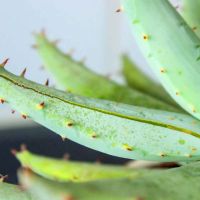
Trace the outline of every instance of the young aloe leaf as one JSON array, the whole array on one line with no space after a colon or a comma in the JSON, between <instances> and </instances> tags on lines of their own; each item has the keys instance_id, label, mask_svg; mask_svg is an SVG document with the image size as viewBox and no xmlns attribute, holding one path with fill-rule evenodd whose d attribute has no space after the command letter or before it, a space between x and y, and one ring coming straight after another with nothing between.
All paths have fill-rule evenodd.
<instances>
[{"instance_id":1,"label":"young aloe leaf","mask_svg":"<svg viewBox=\"0 0 200 200\"><path fill-rule=\"evenodd\" d=\"M171 111L175 111L179 110L172 106L170 106L154 98L127 87L118 84L102 76L96 74L85 67L83 63L74 61L70 56L63 53L51 42L47 39L43 33L36 35L36 43L37 49L43 61L44 65L53 75L57 81L63 89L79 95L84 96L103 99L112 100L129 104L151 108L166 110Z\"/></svg>"},{"instance_id":2,"label":"young aloe leaf","mask_svg":"<svg viewBox=\"0 0 200 200\"><path fill-rule=\"evenodd\" d=\"M162 86L154 81L142 72L136 65L128 56L124 55L123 55L122 59L123 63L123 73L126 80L129 86L142 92L150 95L156 98L174 106L178 106L177 105L174 101L164 89Z\"/></svg>"},{"instance_id":3,"label":"young aloe leaf","mask_svg":"<svg viewBox=\"0 0 200 200\"><path fill-rule=\"evenodd\" d=\"M199 198L200 164L199 162L178 168L163 171L149 170L145 176L134 179L105 180L101 181L96 181L84 183L65 183L65 184L47 180L37 176L31 173L24 172L19 174L21 182L29 188L32 193L38 195L38 200L51 200L49 199L58 200L68 199L83 200L128 200L137 200L141 199L148 200L192 200L196 200Z\"/></svg>"},{"instance_id":4,"label":"young aloe leaf","mask_svg":"<svg viewBox=\"0 0 200 200\"><path fill-rule=\"evenodd\" d=\"M200 93L198 92L200 83L200 40L181 17L174 8L167 0L163 1L157 0L122 0L125 12L126 12L130 21L136 39L140 47L158 78L165 88L171 95L184 109L197 118L200 119L200 105L199 101L200 97Z\"/></svg>"},{"instance_id":5,"label":"young aloe leaf","mask_svg":"<svg viewBox=\"0 0 200 200\"><path fill-rule=\"evenodd\" d=\"M13 185L1 182L0 183L0 200L39 200L33 195L32 195L26 191L23 191L21 188L20 190L20 186Z\"/></svg>"},{"instance_id":6,"label":"young aloe leaf","mask_svg":"<svg viewBox=\"0 0 200 200\"><path fill-rule=\"evenodd\" d=\"M199 13L200 7L200 0L181 0L183 1L183 5L180 9L180 12L183 17L190 26L195 33L196 33L199 38L200 36L200 11Z\"/></svg>"},{"instance_id":7,"label":"young aloe leaf","mask_svg":"<svg viewBox=\"0 0 200 200\"><path fill-rule=\"evenodd\" d=\"M16 110L22 113L23 118L29 117L39 123L64 137L68 138L78 143L99 151L124 158L162 161L179 161L200 160L200 121L193 118L188 115L133 106L107 101L82 97L43 86L27 80L20 76L16 76L8 72L4 68L0 68L0 99L8 103Z\"/></svg>"},{"instance_id":8,"label":"young aloe leaf","mask_svg":"<svg viewBox=\"0 0 200 200\"><path fill-rule=\"evenodd\" d=\"M107 179L132 178L137 177L142 175L141 170L137 170L130 169L126 167L123 167L108 165L92 164L80 162L76 162L64 160L54 159L36 155L27 151L16 152L17 159L21 162L22 166L27 167L36 173L40 175L49 179L61 182L66 182L70 181L77 182L83 182L96 180Z\"/></svg>"}]
</instances>

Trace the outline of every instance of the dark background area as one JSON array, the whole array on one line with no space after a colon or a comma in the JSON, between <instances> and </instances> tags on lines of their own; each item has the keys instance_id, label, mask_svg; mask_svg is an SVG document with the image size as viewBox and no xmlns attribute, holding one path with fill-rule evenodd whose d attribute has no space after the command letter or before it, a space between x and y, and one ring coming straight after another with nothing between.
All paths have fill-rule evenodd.
<instances>
[{"instance_id":1,"label":"dark background area","mask_svg":"<svg viewBox=\"0 0 200 200\"><path fill-rule=\"evenodd\" d=\"M20 163L16 159L11 153L11 149L15 149L19 150L21 144L26 144L29 150L40 155L43 155L58 158L62 158L64 154L68 153L70 156L70 160L85 161L94 162L99 161L103 163L114 164L122 164L127 162L128 160L115 157L107 155L85 147L68 140L63 142L62 138L58 135L43 127L35 126L37 127L25 128L21 129L3 130L0 131L0 137L2 138L0 141L0 174L8 175L7 182L13 183L17 183L17 178L16 174L17 170L20 166Z\"/></svg>"}]
</instances>

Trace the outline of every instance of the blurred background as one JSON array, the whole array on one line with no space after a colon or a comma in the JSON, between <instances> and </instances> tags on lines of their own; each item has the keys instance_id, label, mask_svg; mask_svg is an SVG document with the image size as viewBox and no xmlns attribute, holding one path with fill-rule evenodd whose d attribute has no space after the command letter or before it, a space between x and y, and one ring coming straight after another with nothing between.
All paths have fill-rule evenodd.
<instances>
[{"instance_id":1,"label":"blurred background","mask_svg":"<svg viewBox=\"0 0 200 200\"><path fill-rule=\"evenodd\" d=\"M17 1L9 0L4 1L0 0L1 4L0 21L1 26L0 37L0 62L6 58L10 58L9 64L7 65L7 69L15 74L19 74L26 66L28 70L26 76L29 79L43 84L49 77L52 86L55 82L46 71L41 70L41 61L35 50L30 47L34 44L34 38L32 33L41 31L41 29L45 29L48 37L53 40L60 39L59 47L66 52L75 49L73 56L78 60L87 57L86 64L88 67L101 74L110 75L112 79L123 82L119 75L120 69L120 54L127 53L141 66L144 71L152 76L132 36L127 22L123 13L118 13L114 12L121 6L118 0L86 0L82 1L78 0L21 0ZM6 105L0 105L0 173L9 175L9 182L16 182L15 172L19 164L10 153L10 148L19 148L20 144L24 143L28 145L28 148L34 152L55 157L61 157L66 151L70 154L72 159L79 160L88 160L90 161L101 160L108 163L125 163L127 160L117 158L109 156L93 151L69 141L63 142L60 137L46 129L34 123L30 120L23 120L19 113L11 114L11 109Z\"/></svg>"}]
</instances>

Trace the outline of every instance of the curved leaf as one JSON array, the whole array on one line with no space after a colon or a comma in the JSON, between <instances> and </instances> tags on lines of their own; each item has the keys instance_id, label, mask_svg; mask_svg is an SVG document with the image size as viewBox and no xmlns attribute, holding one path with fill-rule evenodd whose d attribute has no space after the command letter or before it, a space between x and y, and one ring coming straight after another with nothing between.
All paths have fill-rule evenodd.
<instances>
[{"instance_id":1,"label":"curved leaf","mask_svg":"<svg viewBox=\"0 0 200 200\"><path fill-rule=\"evenodd\" d=\"M165 161L177 161L198 160L200 157L200 121L196 120L188 115L156 110L133 106L107 101L77 96L73 94L64 92L43 86L27 80L22 77L18 77L8 72L4 68L0 68L0 95L1 99L9 103L15 109L22 113L23 118L28 117L59 134L63 137L66 137L78 143L99 151L109 154L125 158L150 160Z\"/></svg>"},{"instance_id":2,"label":"curved leaf","mask_svg":"<svg viewBox=\"0 0 200 200\"><path fill-rule=\"evenodd\" d=\"M27 167L36 173L40 175L49 179L61 182L66 182L70 181L77 182L84 182L96 180L108 179L131 178L137 177L142 175L142 172L127 168L128 167L123 167L111 165L105 165L90 163L70 161L49 158L33 154L27 151L23 151L21 152L17 152L16 157L20 161L22 166Z\"/></svg>"}]
</instances>

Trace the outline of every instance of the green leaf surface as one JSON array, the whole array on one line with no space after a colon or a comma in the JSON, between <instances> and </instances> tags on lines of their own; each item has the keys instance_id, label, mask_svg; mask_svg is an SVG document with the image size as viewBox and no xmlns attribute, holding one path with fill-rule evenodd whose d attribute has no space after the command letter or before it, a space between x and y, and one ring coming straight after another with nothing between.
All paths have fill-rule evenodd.
<instances>
[{"instance_id":1,"label":"green leaf surface","mask_svg":"<svg viewBox=\"0 0 200 200\"><path fill-rule=\"evenodd\" d=\"M200 36L200 11L200 0L182 0L183 4L180 8L180 12L183 17L190 26L192 30L196 33L199 38Z\"/></svg>"},{"instance_id":2,"label":"green leaf surface","mask_svg":"<svg viewBox=\"0 0 200 200\"><path fill-rule=\"evenodd\" d=\"M13 185L6 183L0 182L0 200L37 200L37 198L33 195L32 195L28 192L27 191L23 191L20 187L20 186Z\"/></svg>"}]
</instances>

